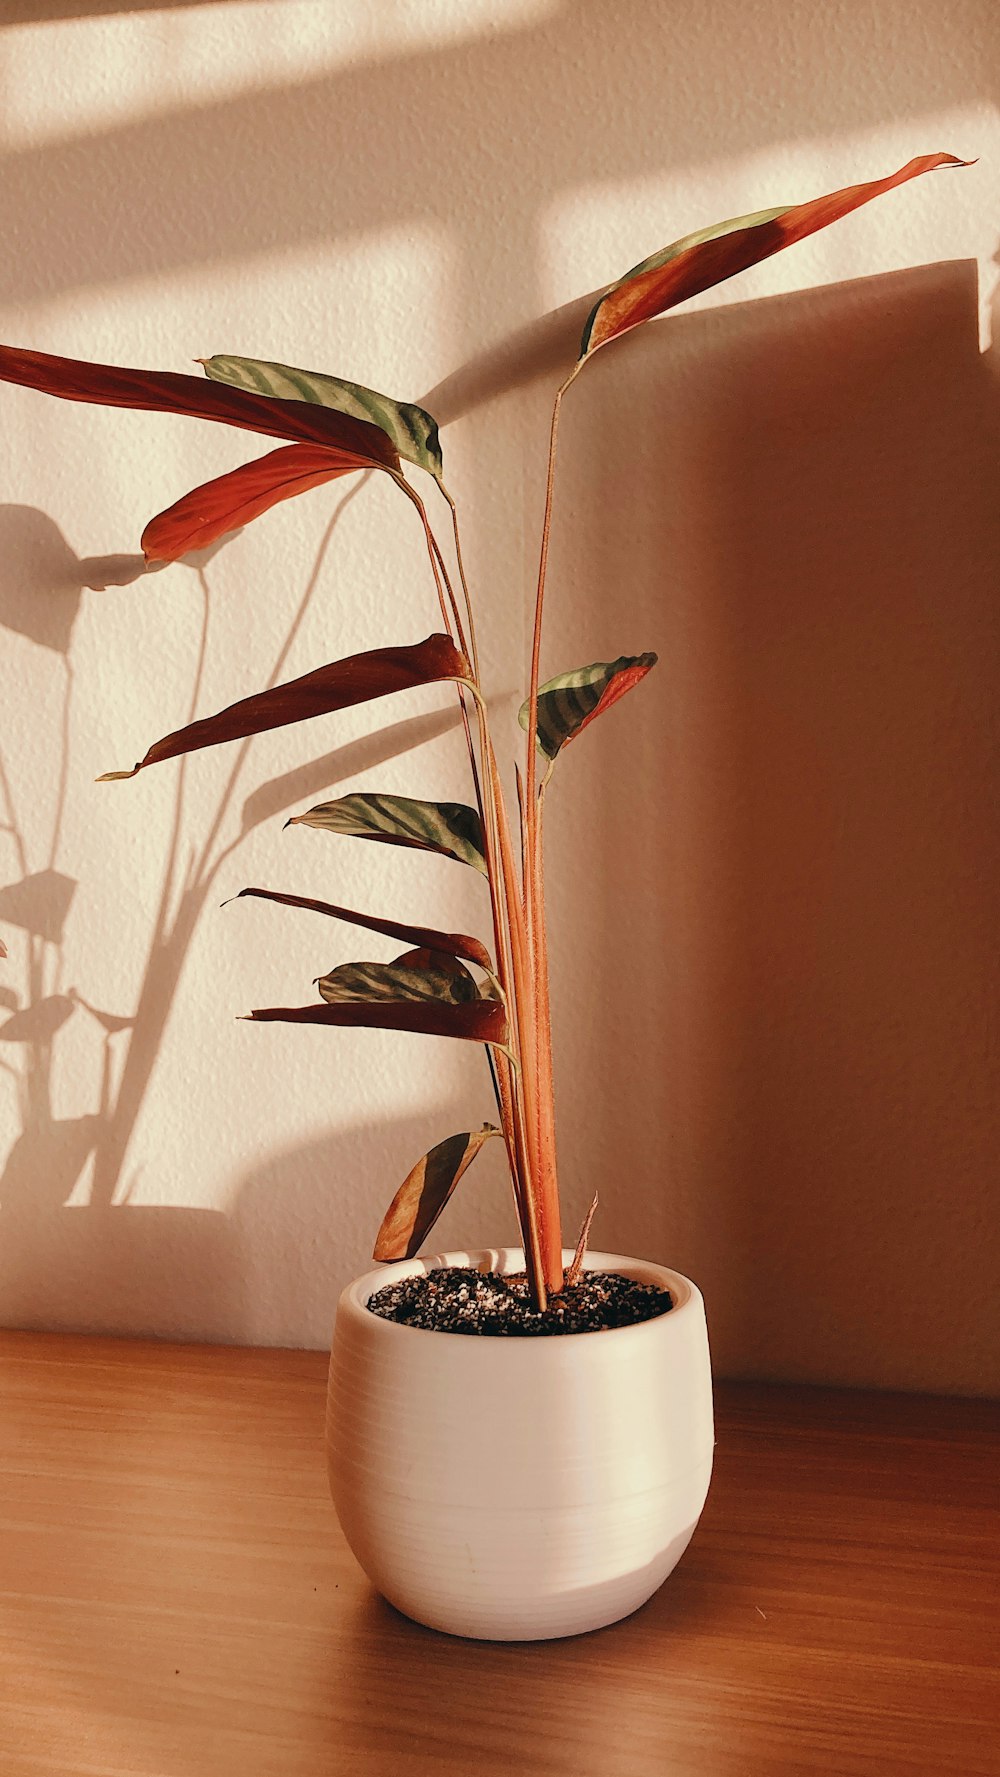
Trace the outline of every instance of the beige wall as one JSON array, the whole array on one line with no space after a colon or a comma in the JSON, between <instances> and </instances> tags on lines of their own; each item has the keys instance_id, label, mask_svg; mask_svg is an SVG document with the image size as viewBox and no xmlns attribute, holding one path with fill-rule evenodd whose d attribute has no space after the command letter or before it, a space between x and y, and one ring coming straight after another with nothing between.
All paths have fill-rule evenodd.
<instances>
[{"instance_id":1,"label":"beige wall","mask_svg":"<svg viewBox=\"0 0 1000 1777\"><path fill-rule=\"evenodd\" d=\"M990 3L629 3L285 4L6 7L0 39L0 338L45 350L183 370L194 355L233 349L326 368L433 406L464 515L497 710L517 708L554 370L571 359L578 309L543 320L682 231L890 170L914 154L945 148L980 164L908 187L602 356L566 402L547 669L654 647L658 673L564 762L550 802L561 1156L570 1235L599 1186L595 1244L671 1261L704 1285L719 1373L991 1392L1000 1384L997 1326L997 393L986 345L996 270L1000 15ZM461 798L468 792L446 698L428 691L114 785L92 783L185 719L341 653L427 634L435 608L410 518L384 489L324 490L268 516L203 564L99 593L92 558L134 552L144 520L191 485L255 453L253 441L185 421L72 407L0 389L1 930L9 943L0 1000L19 1021L0 1033L0 1316L7 1324L107 1328L242 1341L323 1344L339 1284L363 1265L387 1196L425 1146L491 1111L480 1055L437 1040L248 1026L233 1016L253 1004L296 1003L332 962L389 948L270 907L218 905L250 881L458 927L482 919L480 885L446 862L281 827L285 813L352 787ZM441 1222L441 1244L511 1239L514 1219L492 1156ZM83 1004L130 1023L110 1032Z\"/></svg>"}]
</instances>

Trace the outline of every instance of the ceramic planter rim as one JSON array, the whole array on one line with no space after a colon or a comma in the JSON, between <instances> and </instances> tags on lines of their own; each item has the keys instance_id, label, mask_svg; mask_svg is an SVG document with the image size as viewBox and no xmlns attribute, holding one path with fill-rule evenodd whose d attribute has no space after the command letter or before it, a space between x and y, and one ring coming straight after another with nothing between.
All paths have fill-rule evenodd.
<instances>
[{"instance_id":1,"label":"ceramic planter rim","mask_svg":"<svg viewBox=\"0 0 1000 1777\"><path fill-rule=\"evenodd\" d=\"M436 1341L475 1340L480 1346L509 1353L508 1361L524 1361L513 1354L522 1348L537 1349L538 1344L568 1348L573 1341L612 1337L619 1341L653 1336L656 1328L662 1337L665 1324L676 1326L686 1310L698 1313L701 1294L689 1278L658 1262L601 1251L588 1251L583 1262L584 1271L617 1271L636 1276L638 1281L655 1283L669 1291L674 1305L667 1311L631 1325L548 1335L521 1335L487 1336L456 1333L392 1321L369 1311L367 1303L377 1290L408 1276L427 1275L450 1264L470 1269L482 1269L483 1260L519 1261L523 1270L524 1256L522 1248L484 1248L443 1252L380 1265L353 1279L342 1291L337 1311L352 1318L363 1315L367 1338L397 1339L418 1337ZM574 1257L571 1249L564 1249L563 1260L567 1267ZM507 1273L518 1268L516 1263L507 1266Z\"/></svg>"}]
</instances>

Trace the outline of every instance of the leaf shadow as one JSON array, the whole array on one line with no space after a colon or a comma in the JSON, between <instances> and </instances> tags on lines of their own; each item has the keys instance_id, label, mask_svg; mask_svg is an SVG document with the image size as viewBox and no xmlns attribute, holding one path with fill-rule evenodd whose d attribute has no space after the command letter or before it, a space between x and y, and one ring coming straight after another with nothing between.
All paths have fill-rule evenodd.
<instances>
[{"instance_id":1,"label":"leaf shadow","mask_svg":"<svg viewBox=\"0 0 1000 1777\"><path fill-rule=\"evenodd\" d=\"M140 557L106 557L80 562L51 519L31 508L0 508L0 533L26 553L27 571L0 575L0 622L58 655L63 676L60 788L45 869L33 869L10 778L0 753L0 815L21 867L21 878L0 888L0 918L23 933L23 992L5 983L3 1004L13 1014L0 1028L0 1068L13 1077L21 1126L0 1176L0 1295L6 1324L113 1330L122 1326L191 1337L190 1291L205 1305L201 1336L222 1336L244 1318L245 1272L237 1262L238 1240L221 1211L138 1204L125 1165L194 934L221 868L253 829L313 787L323 789L447 732L459 719L457 710L403 721L367 740L354 741L249 793L236 836L223 844L223 833L250 756L250 740L237 749L201 845L182 866L186 759L179 767L172 822L135 1010L125 1016L92 1006L73 988L64 989L66 923L78 884L56 867L68 763L68 703L73 683L69 655L83 585L129 584L143 570ZM78 1011L88 1014L99 1045L99 1084L92 1109L68 1119L52 1108L63 1030ZM364 485L364 477L339 502L318 546L310 573L268 679L277 683L320 580L324 559L344 509ZM202 584L203 621L190 701L191 716L198 703L208 644L208 564L215 548L185 561Z\"/></svg>"},{"instance_id":2,"label":"leaf shadow","mask_svg":"<svg viewBox=\"0 0 1000 1777\"><path fill-rule=\"evenodd\" d=\"M80 606L82 585L79 560L56 523L40 510L26 505L0 505L0 626L5 627L62 656L68 655Z\"/></svg>"},{"instance_id":3,"label":"leaf shadow","mask_svg":"<svg viewBox=\"0 0 1000 1777\"><path fill-rule=\"evenodd\" d=\"M258 786L244 801L241 816L241 839L263 822L281 815L296 802L311 798L334 785L399 757L453 730L461 720L458 709L448 709L403 720L341 747Z\"/></svg>"}]
</instances>

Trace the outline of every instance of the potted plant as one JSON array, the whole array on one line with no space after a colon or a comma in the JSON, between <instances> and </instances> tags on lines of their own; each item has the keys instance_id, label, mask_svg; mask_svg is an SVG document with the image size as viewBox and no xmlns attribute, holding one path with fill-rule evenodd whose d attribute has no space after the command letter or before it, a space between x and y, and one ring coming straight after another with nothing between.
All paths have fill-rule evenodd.
<instances>
[{"instance_id":1,"label":"potted plant","mask_svg":"<svg viewBox=\"0 0 1000 1777\"><path fill-rule=\"evenodd\" d=\"M456 1634L503 1639L553 1637L598 1627L631 1612L659 1586L686 1547L707 1496L712 1457L711 1385L703 1300L692 1282L652 1261L586 1250L596 1196L573 1253L563 1246L557 1173L543 860L543 814L552 772L569 744L652 670L655 654L622 655L541 680L541 645L558 430L564 396L597 352L634 327L788 246L925 170L968 164L942 153L913 160L890 177L702 229L647 259L601 295L587 319L577 360L554 397L528 690L520 718L527 735L512 819L491 731L456 504L445 484L438 428L429 413L341 379L268 361L221 354L202 361L207 378L128 370L0 347L0 378L69 399L190 414L281 438L280 448L197 489L151 520L141 540L149 564L165 564L213 542L285 498L361 469L386 473L419 516L441 623L425 640L353 654L189 724L154 743L123 779L155 763L426 684L454 684L469 758L470 802L459 805L384 794L346 794L292 817L327 832L437 852L481 873L488 891L489 931L483 937L445 931L262 887L240 893L347 922L406 946L393 962L356 961L321 974L313 1004L255 1010L252 1019L423 1032L482 1044L496 1103L496 1121L440 1140L415 1166L394 1195L374 1244L379 1267L345 1289L338 1308L330 1373L329 1449L332 1490L348 1540L377 1587L411 1617ZM522 1246L417 1257L462 1175L491 1138L504 1143ZM411 474L416 468L448 508L450 537L442 543Z\"/></svg>"}]
</instances>

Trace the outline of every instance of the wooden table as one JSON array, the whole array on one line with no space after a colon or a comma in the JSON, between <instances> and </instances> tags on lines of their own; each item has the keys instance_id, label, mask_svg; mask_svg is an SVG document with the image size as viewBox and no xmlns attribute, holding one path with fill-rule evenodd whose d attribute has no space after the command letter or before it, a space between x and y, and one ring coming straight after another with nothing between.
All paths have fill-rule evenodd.
<instances>
[{"instance_id":1,"label":"wooden table","mask_svg":"<svg viewBox=\"0 0 1000 1777\"><path fill-rule=\"evenodd\" d=\"M344 1545L327 1495L322 1443L325 1360L322 1354L196 1347L13 1333L0 1335L0 1772L6 1777L302 1777L459 1777L767 1777L771 1773L995 1777L1000 1770L997 1650L1000 1406L951 1400L742 1385L719 1386L717 1473L701 1527L680 1567L652 1602L625 1623L573 1641L512 1645L460 1642L413 1625L375 1597Z\"/></svg>"}]
</instances>

